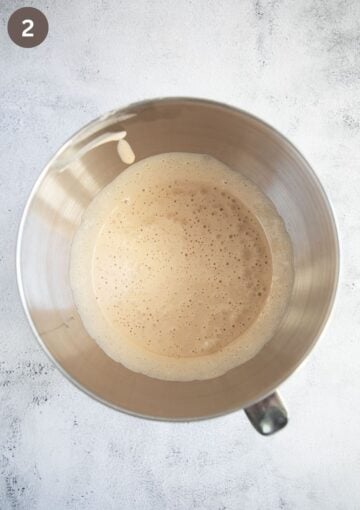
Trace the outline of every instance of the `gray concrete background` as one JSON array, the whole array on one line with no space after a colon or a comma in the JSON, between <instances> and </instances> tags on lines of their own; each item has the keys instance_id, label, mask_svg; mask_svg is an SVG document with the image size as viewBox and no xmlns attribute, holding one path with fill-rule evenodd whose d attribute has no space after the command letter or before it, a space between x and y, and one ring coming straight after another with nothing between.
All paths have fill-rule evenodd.
<instances>
[{"instance_id":1,"label":"gray concrete background","mask_svg":"<svg viewBox=\"0 0 360 510\"><path fill-rule=\"evenodd\" d=\"M209 509L213 510L238 509L359 509L360 501L359 391L360 387L360 262L360 89L360 3L356 0L189 1L145 0L10 1L1 1L0 26L1 97L0 134L0 289L0 509L142 509ZM36 344L24 317L17 293L14 268L16 234L24 202L39 173L53 152L77 129L102 112L142 98L168 95L193 95L228 102L253 112L278 128L298 146L316 170L333 203L340 228L343 266L338 298L330 324L308 362L281 388L292 418L287 429L268 439L255 434L241 412L207 422L179 424L148 422L114 412L84 396L57 372ZM14 45L7 36L6 25L9 14L22 5L35 5L46 13L50 26L49 36L41 46L25 50Z\"/></svg>"}]
</instances>

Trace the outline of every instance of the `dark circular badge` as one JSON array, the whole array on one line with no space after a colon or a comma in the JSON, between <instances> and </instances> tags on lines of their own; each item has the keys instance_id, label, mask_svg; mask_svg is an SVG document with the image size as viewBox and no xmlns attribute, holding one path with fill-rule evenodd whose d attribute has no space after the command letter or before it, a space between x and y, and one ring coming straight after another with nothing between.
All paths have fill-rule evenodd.
<instances>
[{"instance_id":1,"label":"dark circular badge","mask_svg":"<svg viewBox=\"0 0 360 510\"><path fill-rule=\"evenodd\" d=\"M48 22L46 16L38 9L31 7L24 7L15 11L10 17L8 21L8 33L12 41L19 46L26 48L31 48L37 46L43 42L47 36L48 32Z\"/></svg>"}]
</instances>

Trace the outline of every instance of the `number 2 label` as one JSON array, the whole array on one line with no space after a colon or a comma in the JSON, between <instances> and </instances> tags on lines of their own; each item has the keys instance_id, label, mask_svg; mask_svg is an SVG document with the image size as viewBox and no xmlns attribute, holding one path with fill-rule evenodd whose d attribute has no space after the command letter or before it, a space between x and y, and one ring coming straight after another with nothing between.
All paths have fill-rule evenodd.
<instances>
[{"instance_id":1,"label":"number 2 label","mask_svg":"<svg viewBox=\"0 0 360 510\"><path fill-rule=\"evenodd\" d=\"M34 22L30 19L25 19L22 21L22 25L28 25L23 29L22 33L22 37L34 37L34 33L31 32L31 31L34 26Z\"/></svg>"},{"instance_id":2,"label":"number 2 label","mask_svg":"<svg viewBox=\"0 0 360 510\"><path fill-rule=\"evenodd\" d=\"M7 26L9 37L17 46L24 48L33 48L41 44L47 38L49 27L48 20L43 12L33 7L23 7L14 11L9 18Z\"/></svg>"}]
</instances>

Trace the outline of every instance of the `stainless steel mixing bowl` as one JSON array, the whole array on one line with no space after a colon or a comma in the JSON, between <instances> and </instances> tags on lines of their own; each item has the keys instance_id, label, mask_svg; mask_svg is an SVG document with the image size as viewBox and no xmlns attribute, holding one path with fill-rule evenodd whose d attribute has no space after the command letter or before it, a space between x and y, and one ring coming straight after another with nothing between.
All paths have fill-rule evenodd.
<instances>
[{"instance_id":1,"label":"stainless steel mixing bowl","mask_svg":"<svg viewBox=\"0 0 360 510\"><path fill-rule=\"evenodd\" d=\"M40 344L64 375L86 393L116 409L144 417L172 420L190 420L211 417L243 408L259 431L267 435L286 424L286 412L275 395L255 404L269 395L293 372L312 349L326 322L333 302L338 278L339 253L336 229L328 199L310 166L292 144L267 124L243 111L221 104L203 100L182 98L170 98L140 102L110 113L85 126L60 149L42 172L26 205L19 232L17 258L18 283L24 308L35 335ZM105 143L84 153L83 148L103 134L126 130L137 160L163 152L182 151L210 154L255 182L270 198L283 218L293 243L295 272L294 287L287 312L273 338L252 360L220 377L208 381L174 382L157 380L132 372L109 358L87 334L75 307L69 281L69 260L71 243L83 212L96 194L126 167L117 154L116 142Z\"/></svg>"}]
</instances>

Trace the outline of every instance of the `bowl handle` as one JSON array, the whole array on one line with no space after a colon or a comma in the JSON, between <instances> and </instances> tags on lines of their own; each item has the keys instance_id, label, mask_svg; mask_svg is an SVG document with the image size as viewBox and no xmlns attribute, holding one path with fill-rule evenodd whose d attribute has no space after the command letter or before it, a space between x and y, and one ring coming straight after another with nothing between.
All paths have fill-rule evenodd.
<instances>
[{"instance_id":1,"label":"bowl handle","mask_svg":"<svg viewBox=\"0 0 360 510\"><path fill-rule=\"evenodd\" d=\"M275 392L262 400L245 409L245 413L252 424L259 433L266 436L274 433L285 427L288 421L288 415L280 396Z\"/></svg>"}]
</instances>

